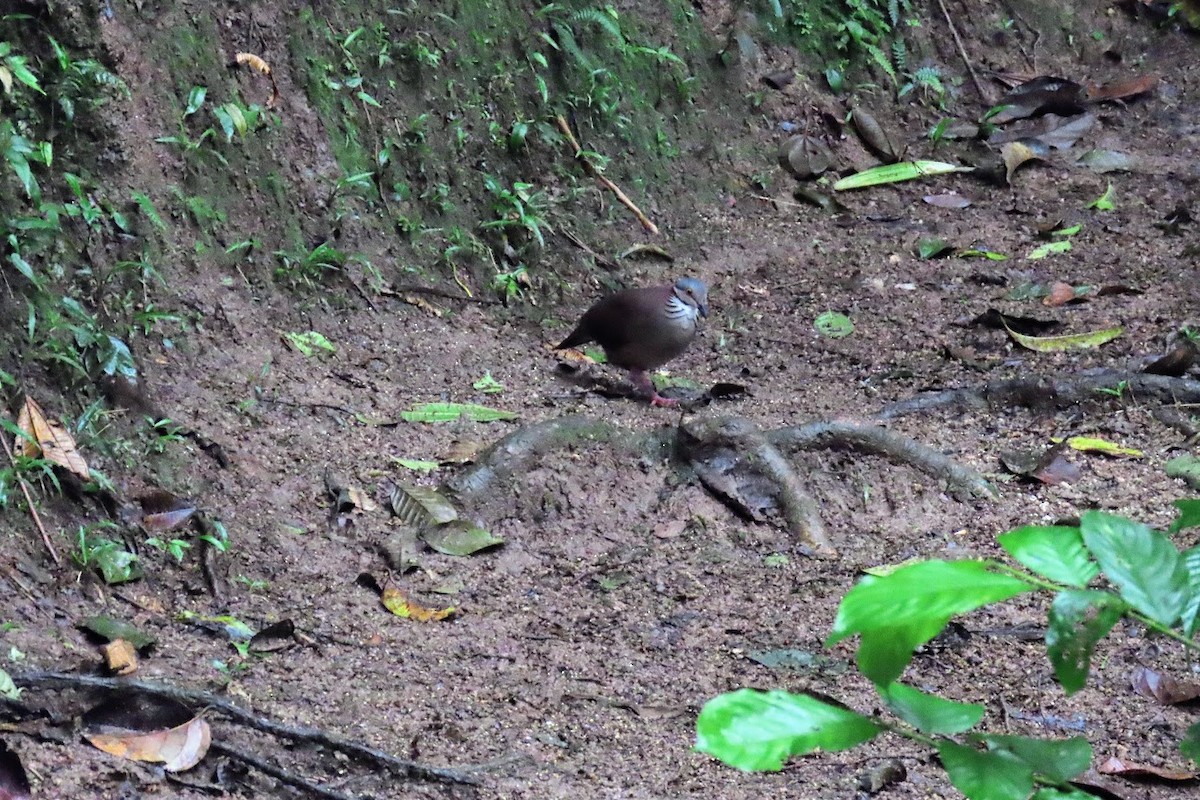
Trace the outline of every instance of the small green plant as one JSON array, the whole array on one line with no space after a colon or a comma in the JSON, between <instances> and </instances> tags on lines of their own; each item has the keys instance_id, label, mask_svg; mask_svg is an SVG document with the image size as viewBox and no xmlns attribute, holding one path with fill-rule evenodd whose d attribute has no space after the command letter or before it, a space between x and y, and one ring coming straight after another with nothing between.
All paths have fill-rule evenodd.
<instances>
[{"instance_id":1,"label":"small green plant","mask_svg":"<svg viewBox=\"0 0 1200 800\"><path fill-rule=\"evenodd\" d=\"M1082 736L1053 740L975 731L985 713L984 705L950 700L898 683L918 647L937 636L955 616L1032 592L1053 593L1046 636L1047 654L1059 683L1069 695L1085 687L1095 647L1124 616L1193 651L1200 651L1193 637L1200 626L1200 544L1180 553L1168 536L1125 518L1097 511L1086 511L1077 526L1026 526L999 536L999 543L1021 567L993 560L925 561L864 578L842 598L828 645L858 635L857 667L873 684L893 718L862 714L810 695L743 689L716 697L704 706L697 722L697 748L743 770L779 770L788 757L812 752L845 750L890 732L935 751L951 782L971 800L1073 800L1087 798L1069 783L1091 765L1092 747ZM1181 500L1170 533L1200 525L1200 500ZM1179 747L1183 755L1200 762L1200 722L1190 726ZM1103 574L1109 588L1092 585Z\"/></svg>"},{"instance_id":2,"label":"small green plant","mask_svg":"<svg viewBox=\"0 0 1200 800\"><path fill-rule=\"evenodd\" d=\"M515 232L532 237L539 247L545 247L545 242L542 231L550 229L544 217L548 209L548 202L543 192L537 191L534 184L516 181L509 187L491 175L484 175L485 188L493 195L492 209L497 219L486 221L479 226L484 229L496 229L508 234Z\"/></svg>"},{"instance_id":3,"label":"small green plant","mask_svg":"<svg viewBox=\"0 0 1200 800\"><path fill-rule=\"evenodd\" d=\"M327 272L343 270L348 259L347 254L339 250L330 241L324 241L309 250L300 252L276 251L275 255L281 262L275 273L276 277L294 286L300 284L312 286Z\"/></svg>"},{"instance_id":4,"label":"small green plant","mask_svg":"<svg viewBox=\"0 0 1200 800\"><path fill-rule=\"evenodd\" d=\"M926 66L906 74L906 80L899 90L898 97L902 98L908 95L912 94L923 102L931 103L938 108L944 108L947 91L941 77L940 71L935 67Z\"/></svg>"},{"instance_id":5,"label":"small green plant","mask_svg":"<svg viewBox=\"0 0 1200 800\"><path fill-rule=\"evenodd\" d=\"M126 582L142 577L137 555L127 550L121 543L101 534L102 531L116 529L116 524L107 521L79 526L76 537L76 543L71 555L72 560L83 570L96 570L107 584L114 584Z\"/></svg>"},{"instance_id":6,"label":"small green plant","mask_svg":"<svg viewBox=\"0 0 1200 800\"><path fill-rule=\"evenodd\" d=\"M211 126L202 131L196 138L192 138L188 130L188 119L198 112L204 105L207 95L207 87L195 86L190 90L186 105L178 123L178 131L175 135L158 137L154 140L160 143L173 145L180 148L185 160L189 165L198 166L204 156L214 158L227 168L229 163L222 154L210 147L203 147L206 141L215 137L217 133Z\"/></svg>"},{"instance_id":7,"label":"small green plant","mask_svg":"<svg viewBox=\"0 0 1200 800\"><path fill-rule=\"evenodd\" d=\"M146 540L146 544L162 551L174 558L177 563L181 563L186 553L191 548L191 543L184 539L175 538L165 539L157 537L151 537Z\"/></svg>"},{"instance_id":8,"label":"small green plant","mask_svg":"<svg viewBox=\"0 0 1200 800\"><path fill-rule=\"evenodd\" d=\"M1121 398L1128 392L1130 385L1129 380L1120 380L1115 387L1098 387L1094 390L1099 393L1109 395L1117 398Z\"/></svg>"}]
</instances>

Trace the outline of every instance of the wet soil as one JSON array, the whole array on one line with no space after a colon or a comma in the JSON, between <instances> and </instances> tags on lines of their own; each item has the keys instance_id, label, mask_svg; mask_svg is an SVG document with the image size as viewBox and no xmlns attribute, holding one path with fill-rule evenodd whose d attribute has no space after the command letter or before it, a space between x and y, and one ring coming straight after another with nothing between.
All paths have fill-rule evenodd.
<instances>
[{"instance_id":1,"label":"wet soil","mask_svg":"<svg viewBox=\"0 0 1200 800\"><path fill-rule=\"evenodd\" d=\"M1157 71L1162 81L1150 95L1099 107L1085 146L1124 151L1143 159L1133 171L1101 175L1071 165L1063 153L1021 168L1006 187L959 175L838 195L846 210L834 216L791 199L792 179L772 166L781 123L816 114L799 86L769 96L750 128L760 162L718 165L726 181L717 201L663 200L656 217L675 262L623 261L617 283L648 286L688 273L708 281L713 314L669 374L706 386L722 380L747 386L747 395L683 413L598 394L564 379L550 346L604 289L579 275L563 298L501 306L429 296L425 307L382 296L367 303L323 302L205 272L171 278L172 305L197 322L138 353L154 400L171 418L221 443L233 466L224 470L196 449L185 449L172 478L229 527L233 547L217 563L229 593L215 600L193 559L178 566L149 550L145 580L116 591L63 572L24 595L7 588L4 641L38 668L92 669L97 658L74 622L98 612L125 617L159 637L139 676L226 693L267 717L322 729L419 762L460 768L480 781L473 787L402 778L303 746L282 749L261 735L217 721L214 737L355 796L520 798L855 797L860 776L890 758L902 761L908 777L881 792L895 798L958 796L928 752L887 736L851 752L794 759L780 774L742 774L692 750L696 712L713 695L744 686L816 691L870 714L881 704L851 666L852 643L823 649L839 601L865 567L913 558L999 556L996 535L1024 523L1047 523L1099 507L1165 527L1186 487L1163 474L1164 461L1187 450L1183 436L1154 418L1155 401L1107 396L1064 410L959 407L896 419L892 427L986 474L1001 488L999 501L961 501L911 466L837 449L794 457L840 553L834 559L814 559L784 530L739 519L668 452L636 452L587 438L548 450L475 503L471 512L506 543L465 559L422 551L419 569L392 578L418 602L458 608L448 621L421 624L391 616L358 576L389 574L385 544L398 528L384 511L351 515L351 524L331 525L323 477L329 469L371 493L387 481L439 482L459 466L416 477L395 459L441 460L463 443L484 447L523 425L569 414L586 414L624 431L655 433L694 413L740 415L770 429L821 419L868 420L886 404L928 391L1029 375L1066 376L1101 367L1136 368L1167 351L1181 326L1200 328L1194 225L1168 231L1160 224L1194 199L1200 141L1200 43L1122 13L1097 14L1095 22L1120 61L1090 40L1072 52L1032 44L1036 65L963 22L971 58L1004 71L1108 80ZM1042 644L1020 634L1045 624L1045 601L1012 601L962 620L970 636L918 655L906 676L913 686L987 706L989 730L1053 737L1087 736L1099 762L1111 755L1164 766L1182 765L1176 744L1194 717L1190 711L1159 707L1129 689L1130 672L1142 664L1185 678L1195 666L1178 648L1123 622L1101 645L1087 689L1067 698L1055 681ZM16 741L39 797L206 796L76 742ZM1136 460L1073 455L1082 475L1070 484L1045 485L1004 474L999 454L1072 435L1103 437L1144 451ZM1002 332L966 324L989 308L1063 322L1063 333L1124 326L1122 336L1098 349L1045 354L1020 349ZM290 618L306 636L289 650L243 661L223 638L174 621L181 612L232 614L257 626ZM424 425L400 422L401 411L426 400L482 403L519 414L513 422ZM1077 286L1129 286L1140 290L1058 307L1008 298L1015 286L1062 280ZM922 155L936 110L879 100L877 113ZM1070 252L1029 261L1041 225L1059 220L1083 224ZM1008 261L917 257L916 242L932 236L1009 255ZM783 648L826 655L830 662L812 670L769 669L752 657ZM337 353L307 357L283 345L281 332L325 331ZM820 335L812 320L831 309L850 316L855 333L839 340ZM1195 788L1124 782L1120 797L1184 797ZM922 195L953 189L975 201L965 210L924 205ZM289 796L290 790L256 774L234 796ZM641 238L631 221L602 231L609 244ZM46 514L63 531L79 513L64 503ZM788 67L790 56L767 46L764 69ZM1113 185L1115 211L1085 208ZM493 395L472 388L487 372L505 388ZM133 475L122 488L131 493L165 476ZM576 256L567 240L553 235L547 247ZM750 185L759 171L770 172L769 188Z\"/></svg>"}]
</instances>

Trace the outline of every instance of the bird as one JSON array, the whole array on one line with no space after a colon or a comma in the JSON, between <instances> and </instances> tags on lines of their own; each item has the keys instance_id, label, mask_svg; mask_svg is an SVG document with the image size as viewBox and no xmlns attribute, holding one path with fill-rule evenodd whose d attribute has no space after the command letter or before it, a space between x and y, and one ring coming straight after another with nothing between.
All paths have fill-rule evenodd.
<instances>
[{"instance_id":1,"label":"bird","mask_svg":"<svg viewBox=\"0 0 1200 800\"><path fill-rule=\"evenodd\" d=\"M609 363L628 371L631 381L648 397L652 406L671 407L678 405L678 400L659 396L647 372L656 369L684 352L696 334L698 317L708 317L708 289L704 281L691 277L681 277L672 285L628 289L602 298L585 312L572 332L553 349L560 350L596 341L603 348Z\"/></svg>"}]
</instances>

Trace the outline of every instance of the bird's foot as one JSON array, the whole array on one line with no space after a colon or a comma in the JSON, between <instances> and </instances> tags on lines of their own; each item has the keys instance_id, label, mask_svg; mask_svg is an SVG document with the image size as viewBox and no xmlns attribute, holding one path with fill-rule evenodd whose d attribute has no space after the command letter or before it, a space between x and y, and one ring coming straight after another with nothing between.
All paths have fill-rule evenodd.
<instances>
[{"instance_id":1,"label":"bird's foot","mask_svg":"<svg viewBox=\"0 0 1200 800\"><path fill-rule=\"evenodd\" d=\"M649 400L652 407L662 407L671 408L678 407L680 403L679 399L669 398L665 398L654 392Z\"/></svg>"}]
</instances>

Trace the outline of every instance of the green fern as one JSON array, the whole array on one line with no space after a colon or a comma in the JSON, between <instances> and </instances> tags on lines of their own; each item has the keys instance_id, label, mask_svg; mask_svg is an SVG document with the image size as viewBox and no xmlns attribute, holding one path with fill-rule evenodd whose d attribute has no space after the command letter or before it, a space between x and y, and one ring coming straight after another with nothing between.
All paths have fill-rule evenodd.
<instances>
[{"instance_id":1,"label":"green fern","mask_svg":"<svg viewBox=\"0 0 1200 800\"><path fill-rule=\"evenodd\" d=\"M623 47L625 43L625 38L620 26L616 11L610 6L606 6L604 10L595 7L578 10L566 16L565 20L571 27L579 27L590 23L602 29L619 47Z\"/></svg>"}]
</instances>

